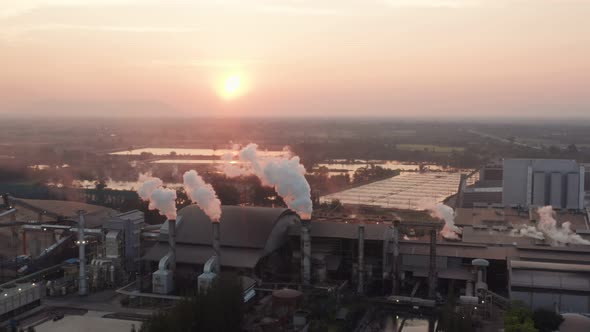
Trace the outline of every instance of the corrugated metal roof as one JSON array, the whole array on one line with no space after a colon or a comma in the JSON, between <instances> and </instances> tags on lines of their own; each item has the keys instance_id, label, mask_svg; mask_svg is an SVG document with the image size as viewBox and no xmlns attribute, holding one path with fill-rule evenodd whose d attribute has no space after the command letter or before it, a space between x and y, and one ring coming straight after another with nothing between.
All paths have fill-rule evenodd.
<instances>
[{"instance_id":1,"label":"corrugated metal roof","mask_svg":"<svg viewBox=\"0 0 590 332\"><path fill-rule=\"evenodd\" d=\"M579 272L583 272L590 273L590 265L574 264L555 263L541 262L527 261L515 260L511 260L511 265L512 269L524 269L545 270L556 271Z\"/></svg>"},{"instance_id":2,"label":"corrugated metal roof","mask_svg":"<svg viewBox=\"0 0 590 332\"><path fill-rule=\"evenodd\" d=\"M520 287L544 289L557 290L566 290L582 292L586 292L590 291L590 280L586 273L580 273L560 272L541 270L513 270L511 276L510 283L511 287Z\"/></svg>"},{"instance_id":3,"label":"corrugated metal roof","mask_svg":"<svg viewBox=\"0 0 590 332\"><path fill-rule=\"evenodd\" d=\"M222 214L220 222L220 242L222 246L227 246L243 248L264 248L268 238L276 223L282 216L289 215L296 215L292 210L282 208L249 207L235 206L222 206ZM212 228L210 219L197 205L191 205L180 210L177 215L182 216L182 221L177 227L177 243L182 244L212 245Z\"/></svg>"},{"instance_id":4,"label":"corrugated metal roof","mask_svg":"<svg viewBox=\"0 0 590 332\"><path fill-rule=\"evenodd\" d=\"M319 222L310 222L311 237L339 238L348 239L358 239L358 229L361 224L355 223L332 222L326 221L321 221ZM385 223L381 223L365 224L365 240L383 240L385 232L389 224ZM289 226L289 235L295 236L299 236L301 227L299 223Z\"/></svg>"},{"instance_id":5,"label":"corrugated metal roof","mask_svg":"<svg viewBox=\"0 0 590 332\"><path fill-rule=\"evenodd\" d=\"M220 262L222 266L241 268L254 268L258 262L264 255L263 250L238 248L221 248L220 256L221 254ZM176 249L176 259L177 263L202 265L211 257L215 254L212 248L208 246L190 245L177 244ZM168 245L164 243L158 243L148 250L142 259L150 261L159 261L162 257L168 253L169 249Z\"/></svg>"}]
</instances>

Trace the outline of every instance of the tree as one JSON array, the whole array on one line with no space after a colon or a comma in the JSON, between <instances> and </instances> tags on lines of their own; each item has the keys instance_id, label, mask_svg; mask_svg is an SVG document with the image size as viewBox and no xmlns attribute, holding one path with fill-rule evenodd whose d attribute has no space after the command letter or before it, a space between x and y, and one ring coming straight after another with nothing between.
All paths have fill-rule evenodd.
<instances>
[{"instance_id":1,"label":"tree","mask_svg":"<svg viewBox=\"0 0 590 332\"><path fill-rule=\"evenodd\" d=\"M221 331L228 332L241 331L242 309L242 289L237 279L220 277L206 293L199 293L193 294L177 303L172 309L159 312L153 316L141 326L139 332L156 332L173 331L177 332L208 331Z\"/></svg>"},{"instance_id":2,"label":"tree","mask_svg":"<svg viewBox=\"0 0 590 332\"><path fill-rule=\"evenodd\" d=\"M528 307L523 302L517 301L513 301L510 306L504 317L504 324L505 332L539 332L536 328L532 317L532 313Z\"/></svg>"},{"instance_id":3,"label":"tree","mask_svg":"<svg viewBox=\"0 0 590 332\"><path fill-rule=\"evenodd\" d=\"M538 309L533 312L533 319L535 328L537 328L539 332L550 332L558 330L560 325L564 320L563 316L551 310L543 309Z\"/></svg>"},{"instance_id":4,"label":"tree","mask_svg":"<svg viewBox=\"0 0 590 332\"><path fill-rule=\"evenodd\" d=\"M567 151L570 153L578 153L578 149L576 145L575 144L571 144L567 147Z\"/></svg>"}]
</instances>

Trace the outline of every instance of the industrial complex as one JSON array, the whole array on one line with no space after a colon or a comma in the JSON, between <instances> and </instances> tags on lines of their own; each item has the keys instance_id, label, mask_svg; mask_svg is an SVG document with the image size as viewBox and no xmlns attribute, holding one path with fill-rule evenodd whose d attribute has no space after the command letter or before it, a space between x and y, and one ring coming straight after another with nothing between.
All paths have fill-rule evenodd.
<instances>
[{"instance_id":1,"label":"industrial complex","mask_svg":"<svg viewBox=\"0 0 590 332\"><path fill-rule=\"evenodd\" d=\"M238 276L242 282L245 302L258 305L271 301L273 306L252 312L245 329L253 331L304 330L308 323L300 299L310 292L322 292L336 297L344 291L371 299L379 310L427 317L432 332L435 323L429 312L455 294L464 310L483 320L495 320L511 300L521 300L531 308L547 308L566 313L590 313L590 213L585 204L585 167L570 160L507 159L472 173L419 173L396 177L321 197L320 202L340 201L337 207L315 208L310 217L288 208L241 206L221 206L219 221L197 205L190 205L177 211L162 224L147 225L141 211L119 212L106 208L79 203L22 199L4 195L0 212L2 254L7 262L1 271L4 283L0 297L0 314L3 320L18 319L48 299L75 293L84 296L110 289L140 308L143 303L170 303L182 298L182 289L195 287L204 292L219 274L227 273ZM445 204L451 213L443 216L423 201ZM452 237L444 236L447 228L455 230Z\"/></svg>"}]
</instances>

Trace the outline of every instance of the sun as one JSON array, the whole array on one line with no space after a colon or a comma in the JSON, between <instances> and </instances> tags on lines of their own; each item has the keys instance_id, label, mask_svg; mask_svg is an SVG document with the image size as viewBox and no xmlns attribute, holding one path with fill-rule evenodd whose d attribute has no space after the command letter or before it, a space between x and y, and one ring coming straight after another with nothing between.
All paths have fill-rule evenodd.
<instances>
[{"instance_id":1,"label":"sun","mask_svg":"<svg viewBox=\"0 0 590 332\"><path fill-rule=\"evenodd\" d=\"M223 81L222 92L222 96L227 99L231 99L240 96L244 91L244 85L243 78L238 74L229 74Z\"/></svg>"}]
</instances>

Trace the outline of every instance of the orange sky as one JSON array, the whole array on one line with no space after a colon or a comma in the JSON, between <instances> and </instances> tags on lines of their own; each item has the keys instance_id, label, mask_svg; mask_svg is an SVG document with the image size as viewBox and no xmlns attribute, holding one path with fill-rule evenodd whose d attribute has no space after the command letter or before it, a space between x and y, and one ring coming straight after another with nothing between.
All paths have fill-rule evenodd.
<instances>
[{"instance_id":1,"label":"orange sky","mask_svg":"<svg viewBox=\"0 0 590 332\"><path fill-rule=\"evenodd\" d=\"M342 115L407 116L471 116L555 115L590 116L590 1L583 0L277 0L0 0L0 112L27 114L75 114L260 116ZM218 81L237 72L248 89L233 99L220 98Z\"/></svg>"}]
</instances>

